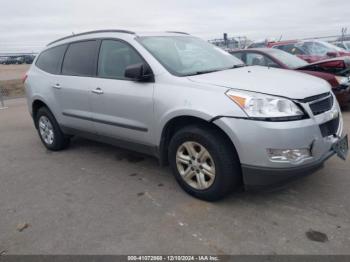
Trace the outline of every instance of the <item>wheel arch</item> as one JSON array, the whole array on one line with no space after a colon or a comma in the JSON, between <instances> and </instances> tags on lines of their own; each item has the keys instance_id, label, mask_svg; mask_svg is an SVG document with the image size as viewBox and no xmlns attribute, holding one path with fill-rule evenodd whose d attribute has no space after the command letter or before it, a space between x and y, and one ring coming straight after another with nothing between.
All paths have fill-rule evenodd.
<instances>
[{"instance_id":1,"label":"wheel arch","mask_svg":"<svg viewBox=\"0 0 350 262\"><path fill-rule=\"evenodd\" d=\"M172 137L177 131L186 126L194 125L206 127L215 129L219 131L220 133L227 141L231 146L232 150L236 152L236 148L234 144L230 138L223 129L222 129L210 120L196 116L186 115L180 115L173 118L167 121L162 130L161 135L159 146L159 159L162 166L168 165L168 146L170 141Z\"/></svg>"},{"instance_id":2,"label":"wheel arch","mask_svg":"<svg viewBox=\"0 0 350 262\"><path fill-rule=\"evenodd\" d=\"M33 120L34 120L35 127L38 128L37 125L36 121L35 121L37 113L40 108L45 107L49 109L51 111L47 104L43 100L39 98L35 98L32 103L31 107Z\"/></svg>"}]
</instances>

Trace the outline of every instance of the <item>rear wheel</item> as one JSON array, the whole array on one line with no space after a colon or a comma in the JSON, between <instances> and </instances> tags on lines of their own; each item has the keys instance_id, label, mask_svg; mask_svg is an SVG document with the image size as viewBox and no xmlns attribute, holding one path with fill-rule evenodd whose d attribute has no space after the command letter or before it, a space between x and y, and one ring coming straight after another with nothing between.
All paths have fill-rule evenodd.
<instances>
[{"instance_id":1,"label":"rear wheel","mask_svg":"<svg viewBox=\"0 0 350 262\"><path fill-rule=\"evenodd\" d=\"M169 147L169 161L176 179L182 188L188 193L198 198L209 201L213 201L218 200L226 196L236 188L241 185L241 169L239 160L235 150L229 140L222 135L219 131L213 128L204 126L189 126L180 130L172 137Z\"/></svg>"},{"instance_id":2,"label":"rear wheel","mask_svg":"<svg viewBox=\"0 0 350 262\"><path fill-rule=\"evenodd\" d=\"M59 126L55 118L48 108L44 107L41 107L36 114L36 126L38 130L39 137L47 149L54 151L58 151L63 149L67 147L69 143L69 138L64 135Z\"/></svg>"}]
</instances>

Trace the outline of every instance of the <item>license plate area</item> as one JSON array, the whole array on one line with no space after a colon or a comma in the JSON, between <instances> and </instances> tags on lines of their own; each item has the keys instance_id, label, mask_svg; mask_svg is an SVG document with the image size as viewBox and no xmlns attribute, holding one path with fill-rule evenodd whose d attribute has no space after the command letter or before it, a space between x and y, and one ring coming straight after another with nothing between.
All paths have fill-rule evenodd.
<instances>
[{"instance_id":1,"label":"license plate area","mask_svg":"<svg viewBox=\"0 0 350 262\"><path fill-rule=\"evenodd\" d=\"M348 153L348 135L346 135L346 136L342 138L332 145L332 149L337 155L339 157L344 160L346 160Z\"/></svg>"}]
</instances>

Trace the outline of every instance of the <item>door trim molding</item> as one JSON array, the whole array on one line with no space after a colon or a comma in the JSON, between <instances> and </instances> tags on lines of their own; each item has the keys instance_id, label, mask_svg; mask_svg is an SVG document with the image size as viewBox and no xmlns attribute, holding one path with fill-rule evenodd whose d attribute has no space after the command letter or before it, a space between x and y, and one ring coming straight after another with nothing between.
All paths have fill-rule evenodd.
<instances>
[{"instance_id":1,"label":"door trim molding","mask_svg":"<svg viewBox=\"0 0 350 262\"><path fill-rule=\"evenodd\" d=\"M76 118L93 122L119 127L134 130L144 132L148 132L148 129L144 127L137 126L124 124L116 122L108 121L100 119L98 119L90 117L82 116L70 113L65 112L61 113L65 116Z\"/></svg>"}]
</instances>

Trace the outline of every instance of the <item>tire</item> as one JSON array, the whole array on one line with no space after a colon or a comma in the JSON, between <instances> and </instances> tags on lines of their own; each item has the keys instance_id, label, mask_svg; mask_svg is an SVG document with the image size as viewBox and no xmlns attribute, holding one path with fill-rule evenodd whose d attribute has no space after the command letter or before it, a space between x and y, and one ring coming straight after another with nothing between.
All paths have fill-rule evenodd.
<instances>
[{"instance_id":1,"label":"tire","mask_svg":"<svg viewBox=\"0 0 350 262\"><path fill-rule=\"evenodd\" d=\"M70 139L66 136L64 134L61 130L55 118L51 112L47 107L40 107L36 115L35 124L37 128L39 136L42 142L47 149L53 151L59 151L65 149L69 145ZM43 128L40 126L42 123L46 124L47 129ZM49 135L46 138L45 135Z\"/></svg>"},{"instance_id":2,"label":"tire","mask_svg":"<svg viewBox=\"0 0 350 262\"><path fill-rule=\"evenodd\" d=\"M235 149L227 138L221 134L221 132L213 128L203 125L185 127L177 132L171 139L169 146L168 155L170 165L177 181L184 190L191 195L197 198L208 201L216 201L223 198L242 185L242 178L241 165ZM192 159L192 164L188 164L191 154L187 153L191 151L199 156L198 152L202 153L204 148L209 154L203 152L202 160L197 161ZM186 150L191 147L195 150ZM187 176L187 181L183 178ZM190 172L189 168L192 167ZM212 174L209 176L206 174ZM212 175L214 172L215 176Z\"/></svg>"}]
</instances>

